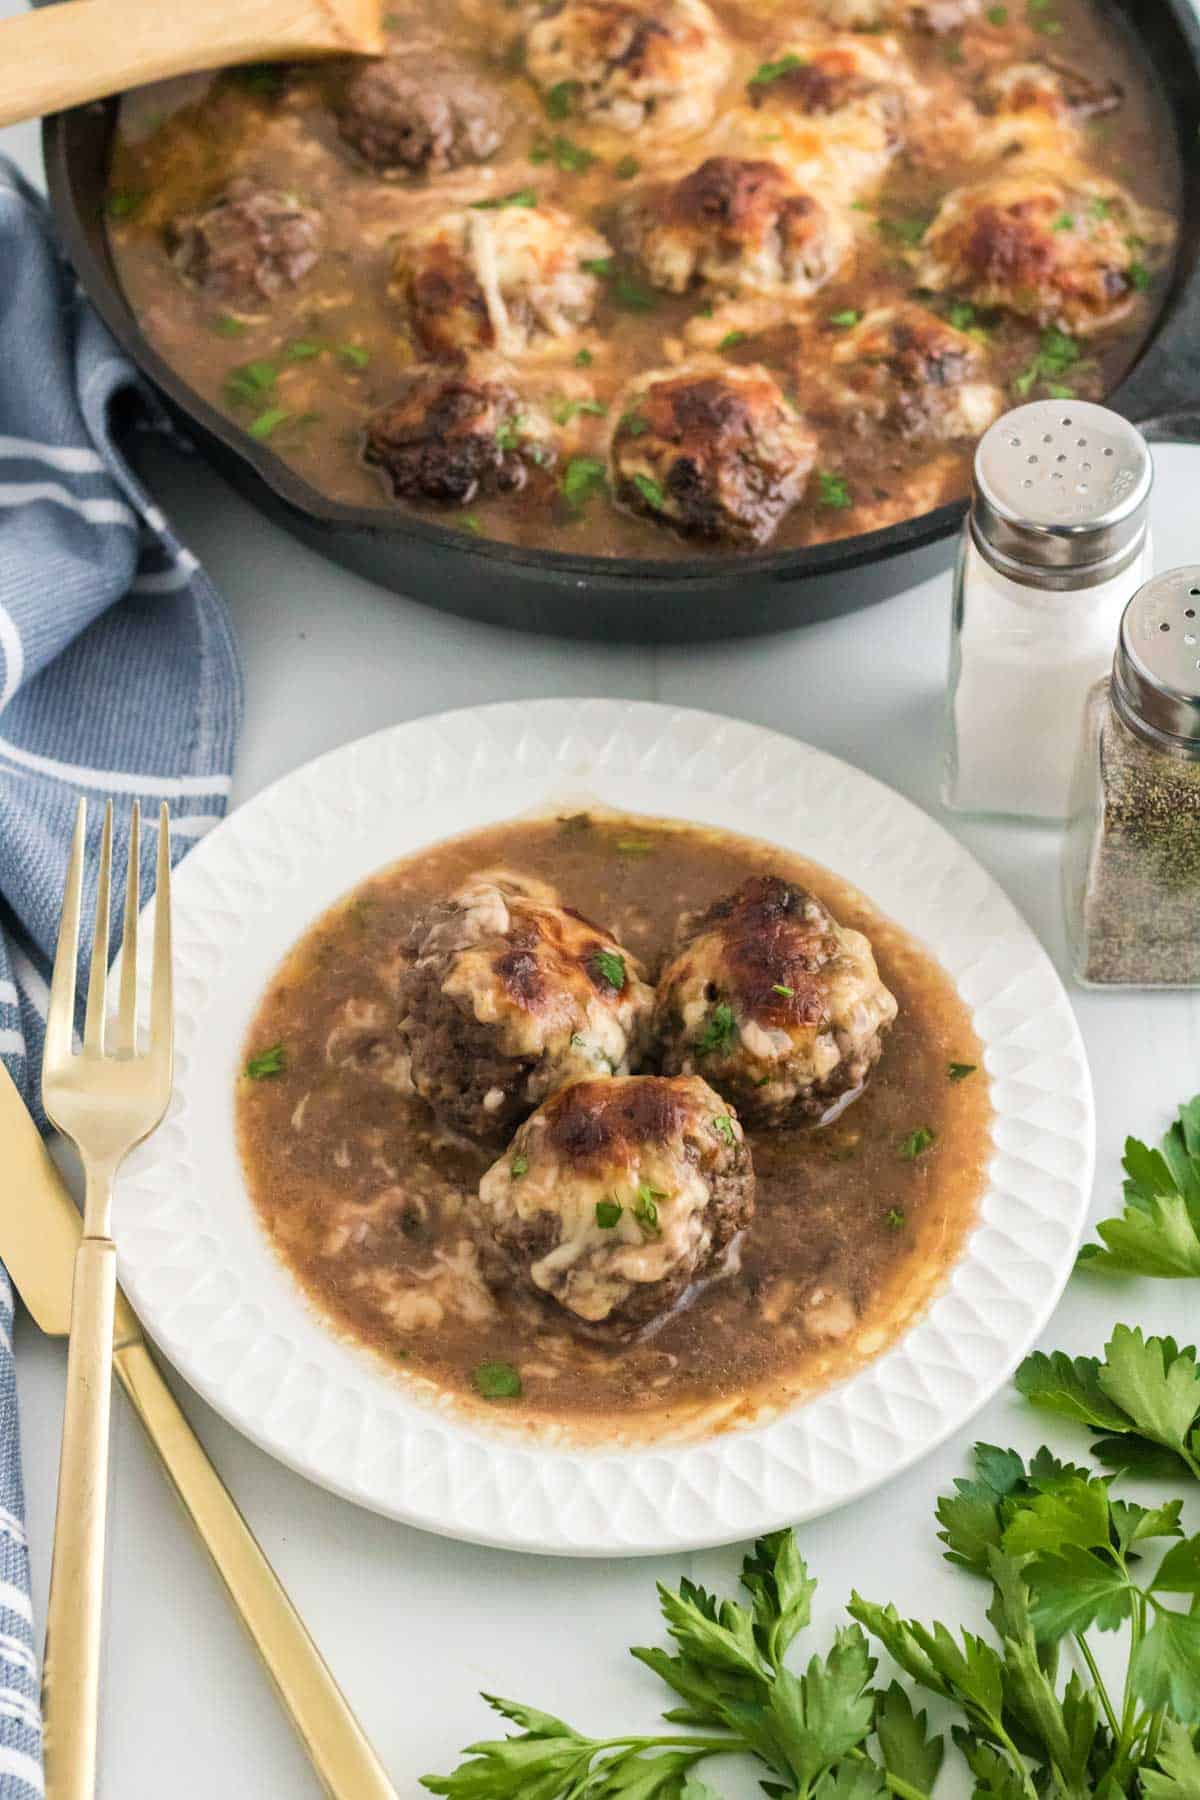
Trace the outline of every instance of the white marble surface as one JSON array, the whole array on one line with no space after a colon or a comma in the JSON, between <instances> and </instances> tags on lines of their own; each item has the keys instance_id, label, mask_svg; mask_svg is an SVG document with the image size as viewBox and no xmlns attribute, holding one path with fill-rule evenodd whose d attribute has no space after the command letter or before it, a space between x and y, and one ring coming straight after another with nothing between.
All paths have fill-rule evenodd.
<instances>
[{"instance_id":1,"label":"white marble surface","mask_svg":"<svg viewBox=\"0 0 1200 1800\"><path fill-rule=\"evenodd\" d=\"M158 452L152 484L228 599L246 671L246 726L235 786L235 802L320 751L399 719L477 702L537 695L611 694L675 701L737 715L801 736L870 770L934 812L949 583L934 582L870 613L741 646L650 650L526 638L441 617L328 566L262 519L212 474ZM653 1579L731 1580L738 1549L640 1564L532 1560L441 1541L358 1511L274 1465L185 1390L182 1403L322 1646L405 1798L424 1771L450 1768L461 1744L491 1731L478 1687L530 1700L587 1728L631 1729L655 1717L656 1685L626 1657L626 1645L657 1638ZM124 1403L117 1401L101 1790L107 1800L315 1798L319 1789ZM931 1508L977 1436L1033 1449L1045 1433L1027 1410L1005 1395L935 1455L881 1492L803 1530L802 1546L821 1582L813 1644L822 1642L851 1587L927 1617L967 1618L979 1594L939 1559ZM1097 1218L1114 1206L1123 1134L1158 1135L1178 1100L1200 1087L1200 999L1183 995L1075 995L1098 1094ZM29 1515L38 1607L45 1601L65 1354L22 1319L17 1334ZM1054 830L952 822L1064 966ZM1093 1351L1119 1316L1194 1337L1195 1298L1168 1284L1100 1284L1075 1280L1045 1338L1046 1345ZM1160 566L1200 559L1200 450L1162 450L1155 522ZM37 174L37 133L22 127L0 134L0 146ZM748 1777L713 1773L732 1800L758 1791Z\"/></svg>"}]
</instances>

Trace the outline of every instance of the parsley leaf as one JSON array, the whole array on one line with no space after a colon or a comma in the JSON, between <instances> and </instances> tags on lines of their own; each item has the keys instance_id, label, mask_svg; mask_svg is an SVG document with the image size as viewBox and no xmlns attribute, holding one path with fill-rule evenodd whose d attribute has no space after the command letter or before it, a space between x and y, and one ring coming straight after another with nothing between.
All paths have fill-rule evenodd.
<instances>
[{"instance_id":1,"label":"parsley leaf","mask_svg":"<svg viewBox=\"0 0 1200 1800\"><path fill-rule=\"evenodd\" d=\"M956 1083L961 1082L977 1072L977 1065L958 1062L952 1062L947 1065L947 1076L950 1081Z\"/></svg>"},{"instance_id":2,"label":"parsley leaf","mask_svg":"<svg viewBox=\"0 0 1200 1800\"><path fill-rule=\"evenodd\" d=\"M231 369L225 380L225 398L232 404L242 406L260 406L273 392L279 373L278 365L266 359L256 359Z\"/></svg>"},{"instance_id":3,"label":"parsley leaf","mask_svg":"<svg viewBox=\"0 0 1200 1800\"><path fill-rule=\"evenodd\" d=\"M523 1152L518 1152L513 1156L510 1166L510 1177L515 1180L521 1178L528 1172L529 1164L528 1156Z\"/></svg>"},{"instance_id":4,"label":"parsley leaf","mask_svg":"<svg viewBox=\"0 0 1200 1800\"><path fill-rule=\"evenodd\" d=\"M491 1400L516 1398L521 1396L523 1389L519 1371L509 1363L501 1361L489 1361L479 1365L473 1370L471 1379L476 1390L483 1398Z\"/></svg>"},{"instance_id":5,"label":"parsley leaf","mask_svg":"<svg viewBox=\"0 0 1200 1800\"><path fill-rule=\"evenodd\" d=\"M1062 1414L1105 1434L1094 1446L1095 1455L1111 1467L1178 1476L1182 1466L1200 1480L1200 1376L1193 1347L1180 1348L1172 1338L1143 1337L1142 1331L1118 1324L1106 1349L1104 1361L1083 1357L1072 1360L1059 1351L1050 1355L1038 1352L1025 1359L1014 1378L1019 1391L1035 1405Z\"/></svg>"},{"instance_id":6,"label":"parsley leaf","mask_svg":"<svg viewBox=\"0 0 1200 1800\"><path fill-rule=\"evenodd\" d=\"M725 1002L719 1002L713 1006L706 1025L695 1045L696 1055L702 1056L717 1052L723 1052L729 1048L736 1031L735 1017L731 1006Z\"/></svg>"},{"instance_id":7,"label":"parsley leaf","mask_svg":"<svg viewBox=\"0 0 1200 1800\"><path fill-rule=\"evenodd\" d=\"M568 507L578 511L605 484L605 462L593 457L578 456L570 459L565 468L561 480L561 490Z\"/></svg>"},{"instance_id":8,"label":"parsley leaf","mask_svg":"<svg viewBox=\"0 0 1200 1800\"><path fill-rule=\"evenodd\" d=\"M819 504L838 510L850 508L855 504L845 476L824 471L818 471Z\"/></svg>"},{"instance_id":9,"label":"parsley leaf","mask_svg":"<svg viewBox=\"0 0 1200 1800\"><path fill-rule=\"evenodd\" d=\"M596 1203L595 1210L595 1222L599 1228L607 1230L612 1229L618 1224L624 1209L621 1203L615 1200L603 1200Z\"/></svg>"},{"instance_id":10,"label":"parsley leaf","mask_svg":"<svg viewBox=\"0 0 1200 1800\"><path fill-rule=\"evenodd\" d=\"M581 83L574 80L563 80L550 87L543 96L543 103L547 114L551 119L564 120L570 116L575 96L580 91Z\"/></svg>"},{"instance_id":11,"label":"parsley leaf","mask_svg":"<svg viewBox=\"0 0 1200 1800\"><path fill-rule=\"evenodd\" d=\"M141 191L126 190L111 192L107 199L105 209L110 218L118 220L130 217L138 211L147 196Z\"/></svg>"},{"instance_id":12,"label":"parsley leaf","mask_svg":"<svg viewBox=\"0 0 1200 1800\"><path fill-rule=\"evenodd\" d=\"M625 155L614 165L613 172L616 179L624 181L635 178L640 171L641 166L637 158L632 155Z\"/></svg>"},{"instance_id":13,"label":"parsley leaf","mask_svg":"<svg viewBox=\"0 0 1200 1800\"><path fill-rule=\"evenodd\" d=\"M1080 359L1081 353L1078 345L1073 338L1052 325L1042 332L1038 351L1029 366L1014 381L1015 390L1022 397L1027 396L1038 382L1051 383L1063 388L1062 377L1073 369ZM1071 397L1069 390L1057 397Z\"/></svg>"},{"instance_id":14,"label":"parsley leaf","mask_svg":"<svg viewBox=\"0 0 1200 1800\"><path fill-rule=\"evenodd\" d=\"M591 959L591 967L601 979L616 992L623 991L627 979L626 965L623 957L617 953L602 949L596 952Z\"/></svg>"},{"instance_id":15,"label":"parsley leaf","mask_svg":"<svg viewBox=\"0 0 1200 1800\"><path fill-rule=\"evenodd\" d=\"M904 1228L906 1224L906 1216L903 1210L892 1206L885 1214L885 1223L892 1231L898 1231Z\"/></svg>"},{"instance_id":16,"label":"parsley leaf","mask_svg":"<svg viewBox=\"0 0 1200 1800\"><path fill-rule=\"evenodd\" d=\"M656 1189L646 1182L640 1182L637 1187L635 1202L632 1208L634 1216L645 1231L656 1236L660 1232L658 1202L668 1197L664 1191Z\"/></svg>"},{"instance_id":17,"label":"parsley leaf","mask_svg":"<svg viewBox=\"0 0 1200 1800\"><path fill-rule=\"evenodd\" d=\"M862 317L862 313L854 309L845 309L829 316L829 323L840 329L850 329L859 323Z\"/></svg>"},{"instance_id":18,"label":"parsley leaf","mask_svg":"<svg viewBox=\"0 0 1200 1800\"><path fill-rule=\"evenodd\" d=\"M632 477L633 485L646 504L656 511L662 511L666 504L666 494L658 482L638 471Z\"/></svg>"},{"instance_id":19,"label":"parsley leaf","mask_svg":"<svg viewBox=\"0 0 1200 1800\"><path fill-rule=\"evenodd\" d=\"M280 407L273 407L264 410L251 421L247 428L249 435L259 440L265 440L271 436L277 428L286 422L291 416L290 410Z\"/></svg>"},{"instance_id":20,"label":"parsley leaf","mask_svg":"<svg viewBox=\"0 0 1200 1800\"><path fill-rule=\"evenodd\" d=\"M731 1148L736 1147L737 1139L732 1119L727 1115L719 1115L714 1117L712 1121L713 1129L726 1145Z\"/></svg>"},{"instance_id":21,"label":"parsley leaf","mask_svg":"<svg viewBox=\"0 0 1200 1800\"><path fill-rule=\"evenodd\" d=\"M1123 1162L1125 1211L1122 1216L1102 1221L1097 1229L1103 1245L1089 1244L1080 1252L1079 1267L1108 1273L1139 1274L1167 1279L1200 1276L1200 1099L1199 1095L1180 1107L1178 1117L1162 1141L1161 1149L1155 1151L1132 1136L1126 1140Z\"/></svg>"},{"instance_id":22,"label":"parsley leaf","mask_svg":"<svg viewBox=\"0 0 1200 1800\"><path fill-rule=\"evenodd\" d=\"M805 65L805 59L794 53L787 53L774 60L764 61L750 78L748 84L751 88L771 85Z\"/></svg>"},{"instance_id":23,"label":"parsley leaf","mask_svg":"<svg viewBox=\"0 0 1200 1800\"><path fill-rule=\"evenodd\" d=\"M936 1135L928 1126L919 1126L899 1142L898 1153L903 1160L915 1161L927 1152L936 1141Z\"/></svg>"},{"instance_id":24,"label":"parsley leaf","mask_svg":"<svg viewBox=\"0 0 1200 1800\"><path fill-rule=\"evenodd\" d=\"M497 210L511 208L533 209L539 204L536 190L531 187L525 187L505 195L482 200L471 203L472 210Z\"/></svg>"},{"instance_id":25,"label":"parsley leaf","mask_svg":"<svg viewBox=\"0 0 1200 1800\"><path fill-rule=\"evenodd\" d=\"M285 1072L287 1065L286 1051L283 1043L278 1043L265 1051L249 1059L245 1066L244 1074L252 1080L259 1080L275 1076Z\"/></svg>"}]
</instances>

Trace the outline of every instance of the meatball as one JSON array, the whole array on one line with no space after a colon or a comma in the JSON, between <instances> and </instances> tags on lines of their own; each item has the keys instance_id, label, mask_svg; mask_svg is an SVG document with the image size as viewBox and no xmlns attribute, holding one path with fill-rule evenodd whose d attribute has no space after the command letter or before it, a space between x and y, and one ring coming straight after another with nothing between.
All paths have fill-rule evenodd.
<instances>
[{"instance_id":1,"label":"meatball","mask_svg":"<svg viewBox=\"0 0 1200 1800\"><path fill-rule=\"evenodd\" d=\"M822 407L863 428L883 424L908 439L932 438L949 441L980 436L1006 406L1004 392L990 377L990 356L978 339L916 303L904 302L872 309L851 329L837 332L814 376ZM806 359L801 374L813 379L812 366Z\"/></svg>"},{"instance_id":2,"label":"meatball","mask_svg":"<svg viewBox=\"0 0 1200 1800\"><path fill-rule=\"evenodd\" d=\"M952 292L984 306L998 307L1078 335L1092 334L1119 323L1132 309L1145 273L1139 241L1154 233L1128 196L1113 184L1096 180L1063 181L1049 175L1013 175L954 190L944 199L925 237L917 272L917 284L939 292Z\"/></svg>"},{"instance_id":3,"label":"meatball","mask_svg":"<svg viewBox=\"0 0 1200 1800\"><path fill-rule=\"evenodd\" d=\"M659 981L656 1015L664 1071L671 1074L700 1072L752 1122L778 1124L790 1119L824 1120L859 1095L881 1053L883 1036L896 1017L897 1002L881 981L867 937L837 923L823 903L804 889L778 877L757 875L695 919L684 921L680 943Z\"/></svg>"},{"instance_id":4,"label":"meatball","mask_svg":"<svg viewBox=\"0 0 1200 1800\"><path fill-rule=\"evenodd\" d=\"M820 11L828 22L838 28L867 31L883 29L911 29L941 34L956 31L981 14L983 0L822 0Z\"/></svg>"},{"instance_id":5,"label":"meatball","mask_svg":"<svg viewBox=\"0 0 1200 1800\"><path fill-rule=\"evenodd\" d=\"M993 72L984 83L978 101L985 120L969 150L974 156L988 159L1022 157L1039 159L1045 167L1069 166L1078 151L1080 125L1121 107L1123 93L1117 82L1098 83L1062 64L1046 59L1012 64Z\"/></svg>"},{"instance_id":6,"label":"meatball","mask_svg":"<svg viewBox=\"0 0 1200 1800\"><path fill-rule=\"evenodd\" d=\"M351 78L344 91L338 119L341 136L371 168L381 172L402 171L437 174L488 159L502 143L508 122L504 99L466 64L449 55L437 52L389 57L364 63Z\"/></svg>"},{"instance_id":7,"label":"meatball","mask_svg":"<svg viewBox=\"0 0 1200 1800\"><path fill-rule=\"evenodd\" d=\"M471 505L476 499L514 493L525 487L533 468L548 468L556 460L551 427L543 413L520 398L505 366L480 356L459 371L427 366L414 369L402 380L395 399L366 422L363 459L383 472L395 497L455 506Z\"/></svg>"},{"instance_id":8,"label":"meatball","mask_svg":"<svg viewBox=\"0 0 1200 1800\"><path fill-rule=\"evenodd\" d=\"M805 422L790 409L773 378L760 366L734 367L716 360L641 375L624 391L610 449L610 482L615 499L628 508L689 536L754 547L767 544L784 515L801 499L815 458L816 438Z\"/></svg>"},{"instance_id":9,"label":"meatball","mask_svg":"<svg viewBox=\"0 0 1200 1800\"><path fill-rule=\"evenodd\" d=\"M294 196L261 186L249 177L239 177L205 210L177 218L168 229L168 244L174 265L184 279L214 300L244 312L261 312L283 288L296 286L318 259L321 237L320 213L301 204Z\"/></svg>"},{"instance_id":10,"label":"meatball","mask_svg":"<svg viewBox=\"0 0 1200 1800\"><path fill-rule=\"evenodd\" d=\"M399 981L400 1037L409 1059L411 1087L444 1123L483 1142L500 1144L526 1115L559 1086L586 1076L625 1074L638 1065L646 1047L654 997L635 958L603 930L562 905L557 892L543 883L496 870L477 875L420 921L414 933L414 960Z\"/></svg>"},{"instance_id":11,"label":"meatball","mask_svg":"<svg viewBox=\"0 0 1200 1800\"><path fill-rule=\"evenodd\" d=\"M591 265L612 255L609 243L597 232L559 209L518 204L524 195L454 211L408 235L394 256L389 292L402 303L416 336L433 357L454 359L475 348L493 348L508 356L521 354L540 339L563 337L591 319L601 284Z\"/></svg>"},{"instance_id":12,"label":"meatball","mask_svg":"<svg viewBox=\"0 0 1200 1800\"><path fill-rule=\"evenodd\" d=\"M770 154L800 186L814 186L846 202L880 182L903 143L909 112L919 112L920 90L898 41L894 37L829 36L817 39L801 29L778 38L745 88L745 102L724 114L721 140L736 146L770 140Z\"/></svg>"},{"instance_id":13,"label":"meatball","mask_svg":"<svg viewBox=\"0 0 1200 1800\"><path fill-rule=\"evenodd\" d=\"M774 161L751 161L722 156L709 158L681 181L649 187L629 199L619 225L624 245L641 259L653 285L680 294L699 278L727 290L808 297L829 280L846 260L853 243L852 231L842 216L813 197L794 190L783 170Z\"/></svg>"},{"instance_id":14,"label":"meatball","mask_svg":"<svg viewBox=\"0 0 1200 1800\"><path fill-rule=\"evenodd\" d=\"M650 126L672 134L700 130L713 118L717 97L731 66L730 50L717 23L702 0L563 0L528 31L524 64L531 79L546 93L560 94L578 116L631 133Z\"/></svg>"},{"instance_id":15,"label":"meatball","mask_svg":"<svg viewBox=\"0 0 1200 1800\"><path fill-rule=\"evenodd\" d=\"M612 1342L645 1334L691 1298L700 1284L730 1270L736 1260L736 1238L753 1216L754 1182L751 1155L736 1117L702 1078L635 1076L626 1079L577 1082L554 1095L529 1119L480 1183L478 1226L484 1275L497 1287L512 1286L556 1302L577 1332Z\"/></svg>"}]
</instances>

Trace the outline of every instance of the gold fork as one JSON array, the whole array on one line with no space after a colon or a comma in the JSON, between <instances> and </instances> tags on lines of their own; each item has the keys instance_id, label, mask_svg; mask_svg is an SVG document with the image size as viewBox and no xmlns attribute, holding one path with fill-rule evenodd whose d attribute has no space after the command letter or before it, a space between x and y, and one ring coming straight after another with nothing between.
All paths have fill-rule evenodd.
<instances>
[{"instance_id":1,"label":"gold fork","mask_svg":"<svg viewBox=\"0 0 1200 1800\"><path fill-rule=\"evenodd\" d=\"M75 1259L64 1419L43 1671L44 1745L47 1800L91 1800L94 1796L116 1268L110 1221L115 1174L126 1155L160 1123L171 1095L173 1016L171 951L169 821L165 803L160 814L149 1032L145 1047L138 1047L137 1010L140 817L135 802L130 829L119 1005L114 1031L105 1017L112 858L112 804L104 812L82 1052L74 1051L73 1029L87 812L84 800L79 801L52 980L43 1060L42 1093L46 1116L76 1145L86 1176L82 1239Z\"/></svg>"}]
</instances>

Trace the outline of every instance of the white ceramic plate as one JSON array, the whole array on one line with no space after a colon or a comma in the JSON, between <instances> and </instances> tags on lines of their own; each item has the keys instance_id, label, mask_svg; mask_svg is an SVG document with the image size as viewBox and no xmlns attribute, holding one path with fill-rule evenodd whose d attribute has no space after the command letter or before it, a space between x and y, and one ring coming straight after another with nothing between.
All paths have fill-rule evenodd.
<instances>
[{"instance_id":1,"label":"white ceramic plate","mask_svg":"<svg viewBox=\"0 0 1200 1800\"><path fill-rule=\"evenodd\" d=\"M991 1397L1046 1322L1070 1270L1091 1187L1095 1131L1088 1066L1070 1006L1048 958L1008 900L958 843L908 802L853 768L785 737L715 716L653 705L590 700L529 702L464 711L400 726L318 759L243 806L188 855L175 880L179 1077L169 1120L125 1168L114 1213L122 1281L150 1333L207 1401L264 1448L312 1479L379 1512L452 1536L538 1552L609 1555L673 1551L739 1539L816 1515L869 1489L928 1452ZM768 839L829 866L927 944L956 981L984 1044L995 1107L995 1150L979 1221L944 1289L898 1343L852 1378L765 1425L686 1446L601 1452L538 1447L407 1399L402 1382L323 1323L266 1243L245 1190L234 1145L232 1096L241 1042L264 985L287 948L332 901L371 872L420 846L542 806L591 800L621 809L700 821Z\"/></svg>"}]
</instances>

